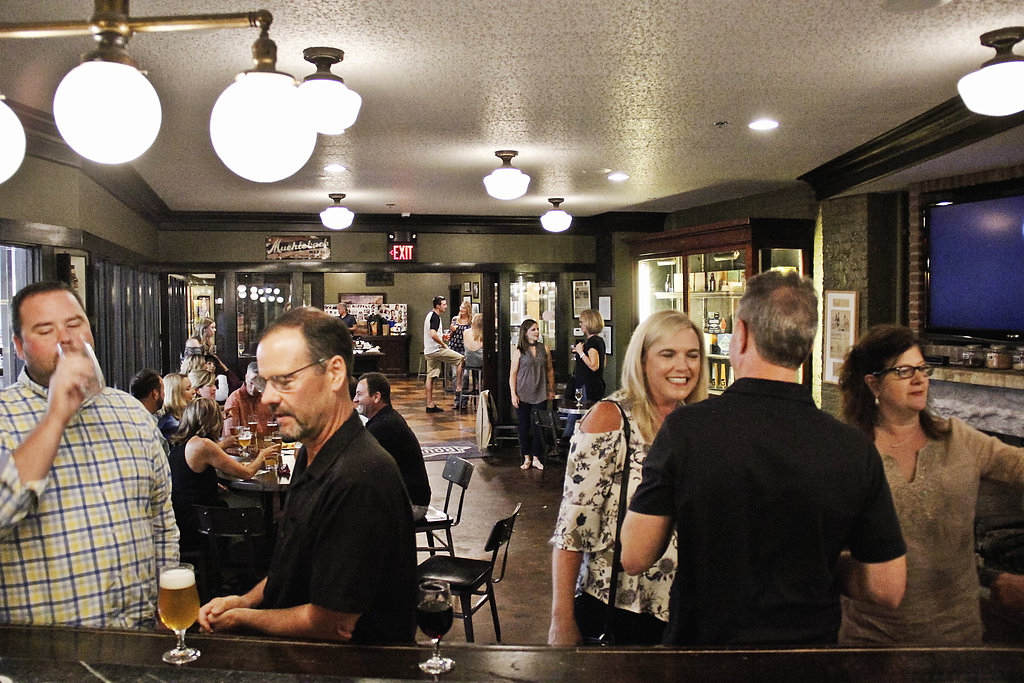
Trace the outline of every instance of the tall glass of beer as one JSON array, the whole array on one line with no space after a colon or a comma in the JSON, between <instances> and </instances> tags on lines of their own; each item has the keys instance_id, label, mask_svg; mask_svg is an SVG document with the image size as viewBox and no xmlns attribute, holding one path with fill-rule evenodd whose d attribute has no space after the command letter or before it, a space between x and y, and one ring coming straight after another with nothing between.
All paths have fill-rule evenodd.
<instances>
[{"instance_id":1,"label":"tall glass of beer","mask_svg":"<svg viewBox=\"0 0 1024 683\"><path fill-rule=\"evenodd\" d=\"M181 563L166 565L159 569L158 611L161 622L177 634L177 644L175 648L164 653L162 659L168 663L179 665L194 661L201 655L198 649L186 647L184 639L186 630L195 623L199 612L199 599L197 591L193 565Z\"/></svg>"}]
</instances>

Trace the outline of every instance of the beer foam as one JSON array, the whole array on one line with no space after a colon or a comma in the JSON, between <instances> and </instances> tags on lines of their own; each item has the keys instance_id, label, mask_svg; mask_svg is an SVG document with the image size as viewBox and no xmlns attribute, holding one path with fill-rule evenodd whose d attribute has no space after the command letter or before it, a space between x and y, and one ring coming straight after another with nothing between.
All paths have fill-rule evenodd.
<instances>
[{"instance_id":1,"label":"beer foam","mask_svg":"<svg viewBox=\"0 0 1024 683\"><path fill-rule=\"evenodd\" d=\"M195 579L193 570L186 568L175 568L161 572L159 580L160 588L171 590L178 590L190 587L195 583Z\"/></svg>"}]
</instances>

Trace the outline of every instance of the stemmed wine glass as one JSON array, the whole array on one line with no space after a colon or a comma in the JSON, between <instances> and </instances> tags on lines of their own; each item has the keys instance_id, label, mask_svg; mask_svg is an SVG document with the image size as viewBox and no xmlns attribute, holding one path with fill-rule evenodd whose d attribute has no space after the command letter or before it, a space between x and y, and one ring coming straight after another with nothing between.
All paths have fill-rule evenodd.
<instances>
[{"instance_id":1,"label":"stemmed wine glass","mask_svg":"<svg viewBox=\"0 0 1024 683\"><path fill-rule=\"evenodd\" d=\"M158 611L161 622L177 634L177 644L175 648L164 653L161 659L168 663L180 665L194 661L200 657L199 649L186 647L184 637L186 630L196 622L200 608L193 565L181 563L162 566L159 571Z\"/></svg>"},{"instance_id":2,"label":"stemmed wine glass","mask_svg":"<svg viewBox=\"0 0 1024 683\"><path fill-rule=\"evenodd\" d=\"M449 658L442 658L439 653L441 637L449 631L453 622L453 612L450 586L446 581L423 581L419 586L417 608L417 625L433 642L433 656L427 660L419 663L419 668L426 673L433 675L449 672L454 667L454 661Z\"/></svg>"},{"instance_id":3,"label":"stemmed wine glass","mask_svg":"<svg viewBox=\"0 0 1024 683\"><path fill-rule=\"evenodd\" d=\"M584 391L582 387L577 387L575 390L576 405L577 409L581 409L582 400L584 395Z\"/></svg>"}]
</instances>

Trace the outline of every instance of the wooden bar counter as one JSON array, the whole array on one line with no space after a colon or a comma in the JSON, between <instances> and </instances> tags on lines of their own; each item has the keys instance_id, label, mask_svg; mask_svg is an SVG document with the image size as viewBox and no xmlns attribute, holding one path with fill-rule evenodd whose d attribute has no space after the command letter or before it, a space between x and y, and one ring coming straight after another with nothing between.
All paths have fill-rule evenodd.
<instances>
[{"instance_id":1,"label":"wooden bar counter","mask_svg":"<svg viewBox=\"0 0 1024 683\"><path fill-rule=\"evenodd\" d=\"M442 681L654 681L671 680L710 681L769 680L817 681L1020 680L1024 677L1024 648L975 648L861 649L689 650L606 648L551 648L543 646L478 646L458 644L444 646L441 651L456 660L455 670L438 678ZM417 669L417 663L429 657L429 647L366 647L295 642L266 638L188 634L186 643L203 651L199 661L179 668L161 662L161 654L173 646L175 637L170 632L149 633L42 627L0 626L0 675L15 681L164 681L351 680L357 678L381 678L393 680L432 680Z\"/></svg>"}]
</instances>

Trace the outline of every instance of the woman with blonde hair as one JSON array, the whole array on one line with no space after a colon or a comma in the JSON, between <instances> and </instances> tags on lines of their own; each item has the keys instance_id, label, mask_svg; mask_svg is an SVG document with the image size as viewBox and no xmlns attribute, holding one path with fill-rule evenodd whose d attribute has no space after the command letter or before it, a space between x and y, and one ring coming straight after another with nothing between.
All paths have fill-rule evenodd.
<instances>
[{"instance_id":1,"label":"woman with blonde hair","mask_svg":"<svg viewBox=\"0 0 1024 683\"><path fill-rule=\"evenodd\" d=\"M471 374L475 379L471 392L478 393L482 388L479 381L482 377L483 357L483 314L477 313L472 316L470 329L466 331L463 341L464 347L464 365L466 370L476 370L475 375ZM462 395L462 383L460 382L456 390L456 408L465 409L468 403L468 398Z\"/></svg>"},{"instance_id":2,"label":"woman with blonde hair","mask_svg":"<svg viewBox=\"0 0 1024 683\"><path fill-rule=\"evenodd\" d=\"M188 377L191 383L196 396L215 400L217 388L216 376L210 371L204 368L192 370L188 373Z\"/></svg>"},{"instance_id":3,"label":"woman with blonde hair","mask_svg":"<svg viewBox=\"0 0 1024 683\"><path fill-rule=\"evenodd\" d=\"M215 440L223 430L221 412L215 401L200 397L186 407L177 430L170 440L171 446L169 459L172 481L172 505L181 536L180 545L182 549L194 549L203 546L192 505L220 505L217 470L241 479L249 479L260 471L267 453L280 448L279 444L265 447L252 462L242 463L229 455Z\"/></svg>"},{"instance_id":4,"label":"woman with blonde hair","mask_svg":"<svg viewBox=\"0 0 1024 683\"><path fill-rule=\"evenodd\" d=\"M683 312L662 310L648 317L634 332L626 352L621 377L622 388L594 405L580 422L572 438L563 489L563 496L553 537L551 622L548 641L550 645L571 646L602 634L607 618L614 548L618 538L619 492L626 464L629 472L627 498L632 496L642 477L642 468L647 452L665 417L679 406L707 399L708 367L702 332ZM677 540L674 533L665 554L646 572L636 577L617 572L613 632L616 644L659 644L669 617L669 598L676 567Z\"/></svg>"},{"instance_id":5,"label":"woman with blonde hair","mask_svg":"<svg viewBox=\"0 0 1024 683\"><path fill-rule=\"evenodd\" d=\"M584 335L584 340L575 344L572 349L575 360L573 378L567 384L564 396L565 405L571 405L576 399L576 391L582 390L582 400L589 404L604 398L606 387L603 377L606 348L604 338L600 335L604 328L604 321L600 312L594 309L585 309L579 314L580 328ZM571 437L574 431L578 416L569 414L563 436Z\"/></svg>"},{"instance_id":6,"label":"woman with blonde hair","mask_svg":"<svg viewBox=\"0 0 1024 683\"><path fill-rule=\"evenodd\" d=\"M194 400L195 394L189 377L180 373L169 373L163 377L164 393L163 413L158 422L161 433L169 440L176 432L186 406Z\"/></svg>"}]
</instances>

